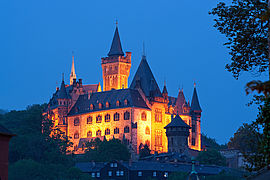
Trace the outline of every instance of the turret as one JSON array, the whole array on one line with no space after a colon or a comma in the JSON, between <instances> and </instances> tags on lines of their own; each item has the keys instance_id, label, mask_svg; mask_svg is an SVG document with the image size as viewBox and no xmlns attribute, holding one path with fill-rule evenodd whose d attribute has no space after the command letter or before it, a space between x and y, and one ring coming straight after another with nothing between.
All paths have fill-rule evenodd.
<instances>
[{"instance_id":1,"label":"turret","mask_svg":"<svg viewBox=\"0 0 270 180\"><path fill-rule=\"evenodd\" d=\"M74 55L72 55L72 64L70 76L70 85L73 85L73 82L76 81L75 67L74 60Z\"/></svg>"}]
</instances>

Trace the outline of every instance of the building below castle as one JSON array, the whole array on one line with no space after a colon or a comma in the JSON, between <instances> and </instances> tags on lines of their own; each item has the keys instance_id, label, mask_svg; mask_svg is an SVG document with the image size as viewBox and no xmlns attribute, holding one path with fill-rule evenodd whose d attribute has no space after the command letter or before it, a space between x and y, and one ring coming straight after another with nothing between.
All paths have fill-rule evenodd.
<instances>
[{"instance_id":1,"label":"building below castle","mask_svg":"<svg viewBox=\"0 0 270 180\"><path fill-rule=\"evenodd\" d=\"M187 144L190 149L201 150L201 110L195 86L191 103L187 102L184 95L183 90L179 90L178 97L173 97L169 96L165 83L162 93L150 68L145 55L143 55L140 64L132 81L128 88L128 81L131 65L131 52L123 52L117 26L116 28L111 47L107 57L101 58L101 64L103 75L103 90L102 92L100 83L88 85L84 85L81 79L77 80L74 63L74 56L72 56L72 65L69 84L66 85L63 78L61 85L53 95L48 104L48 108L44 114L54 122L54 126L60 129L69 137L74 144L73 149L76 153L81 153L84 143L98 137L101 139L105 138L108 139L117 138L122 140L125 139L133 153L138 153L141 146L147 144L153 152L168 152L168 144L165 127L170 123L173 117L179 114L181 118L189 127L188 139Z\"/></svg>"}]
</instances>

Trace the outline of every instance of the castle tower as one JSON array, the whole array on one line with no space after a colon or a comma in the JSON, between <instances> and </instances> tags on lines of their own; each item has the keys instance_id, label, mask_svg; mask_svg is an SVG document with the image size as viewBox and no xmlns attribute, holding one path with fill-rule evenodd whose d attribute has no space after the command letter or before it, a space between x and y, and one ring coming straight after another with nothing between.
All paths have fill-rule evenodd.
<instances>
[{"instance_id":1,"label":"castle tower","mask_svg":"<svg viewBox=\"0 0 270 180\"><path fill-rule=\"evenodd\" d=\"M201 114L202 110L200 106L196 89L196 85L194 82L194 90L191 105L191 113L190 111L192 121L191 122L192 127L191 142L191 146L197 150L201 151L201 118Z\"/></svg>"},{"instance_id":2,"label":"castle tower","mask_svg":"<svg viewBox=\"0 0 270 180\"><path fill-rule=\"evenodd\" d=\"M173 152L184 153L188 148L188 139L190 126L187 125L181 118L178 114L177 114L168 125L164 127L166 130L166 134L168 141L168 150L169 152Z\"/></svg>"},{"instance_id":3,"label":"castle tower","mask_svg":"<svg viewBox=\"0 0 270 180\"><path fill-rule=\"evenodd\" d=\"M112 89L121 89L128 88L128 79L130 71L131 65L131 52L126 52L126 56L124 56L118 31L118 27L116 25L116 27L113 39L110 50L107 57L100 58L102 59L103 83L103 89L104 91L108 91Z\"/></svg>"},{"instance_id":4,"label":"castle tower","mask_svg":"<svg viewBox=\"0 0 270 180\"><path fill-rule=\"evenodd\" d=\"M72 55L72 64L70 78L70 85L73 85L74 78L76 82L75 66L74 61L74 55Z\"/></svg>"}]
</instances>

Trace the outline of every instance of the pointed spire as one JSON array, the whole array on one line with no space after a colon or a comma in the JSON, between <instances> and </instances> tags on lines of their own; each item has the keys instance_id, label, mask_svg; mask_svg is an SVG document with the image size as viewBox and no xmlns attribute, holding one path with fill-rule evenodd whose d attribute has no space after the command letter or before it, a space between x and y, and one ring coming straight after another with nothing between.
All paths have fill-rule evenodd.
<instances>
[{"instance_id":1,"label":"pointed spire","mask_svg":"<svg viewBox=\"0 0 270 180\"><path fill-rule=\"evenodd\" d=\"M72 50L72 64L70 76L70 85L74 84L73 83L73 80L76 79L75 68L74 58L74 54Z\"/></svg>"},{"instance_id":2,"label":"pointed spire","mask_svg":"<svg viewBox=\"0 0 270 180\"><path fill-rule=\"evenodd\" d=\"M179 89L179 91L176 101L176 109L179 114L183 114L183 106L185 103L186 102L185 97L183 91L183 89Z\"/></svg>"},{"instance_id":3,"label":"pointed spire","mask_svg":"<svg viewBox=\"0 0 270 180\"><path fill-rule=\"evenodd\" d=\"M196 111L200 111L201 112L202 111L200 106L197 93L196 88L196 83L194 83L194 90L192 99L191 104L191 110Z\"/></svg>"},{"instance_id":4,"label":"pointed spire","mask_svg":"<svg viewBox=\"0 0 270 180\"><path fill-rule=\"evenodd\" d=\"M164 85L163 89L162 94L168 94L168 92L166 86L166 81L164 79Z\"/></svg>"},{"instance_id":5,"label":"pointed spire","mask_svg":"<svg viewBox=\"0 0 270 180\"><path fill-rule=\"evenodd\" d=\"M64 73L62 73L62 81L60 89L58 92L58 94L57 98L60 99L68 99L68 97L65 86L64 77Z\"/></svg>"},{"instance_id":6,"label":"pointed spire","mask_svg":"<svg viewBox=\"0 0 270 180\"><path fill-rule=\"evenodd\" d=\"M118 29L118 21L116 24L116 27L113 39L110 50L108 54L108 56L123 56L124 54L122 48L120 39Z\"/></svg>"}]
</instances>

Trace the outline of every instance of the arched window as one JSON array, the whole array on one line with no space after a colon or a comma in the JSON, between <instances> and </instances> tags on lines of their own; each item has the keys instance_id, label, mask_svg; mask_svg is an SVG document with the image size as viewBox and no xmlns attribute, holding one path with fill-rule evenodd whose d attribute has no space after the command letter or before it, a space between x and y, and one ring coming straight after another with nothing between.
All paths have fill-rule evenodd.
<instances>
[{"instance_id":1,"label":"arched window","mask_svg":"<svg viewBox=\"0 0 270 180\"><path fill-rule=\"evenodd\" d=\"M126 126L124 128L124 133L129 133L129 128L130 127Z\"/></svg>"},{"instance_id":2,"label":"arched window","mask_svg":"<svg viewBox=\"0 0 270 180\"><path fill-rule=\"evenodd\" d=\"M92 116L89 116L87 119L87 124L92 124Z\"/></svg>"},{"instance_id":3,"label":"arched window","mask_svg":"<svg viewBox=\"0 0 270 180\"><path fill-rule=\"evenodd\" d=\"M116 112L114 115L114 121L119 121L119 115L120 117L119 113Z\"/></svg>"},{"instance_id":4,"label":"arched window","mask_svg":"<svg viewBox=\"0 0 270 180\"><path fill-rule=\"evenodd\" d=\"M119 134L119 128L115 128L114 130L114 134Z\"/></svg>"},{"instance_id":5,"label":"arched window","mask_svg":"<svg viewBox=\"0 0 270 180\"><path fill-rule=\"evenodd\" d=\"M91 138L92 136L92 131L88 131L87 134L87 138Z\"/></svg>"},{"instance_id":6,"label":"arched window","mask_svg":"<svg viewBox=\"0 0 270 180\"><path fill-rule=\"evenodd\" d=\"M150 133L150 129L147 125L145 132L145 134L149 135Z\"/></svg>"},{"instance_id":7,"label":"arched window","mask_svg":"<svg viewBox=\"0 0 270 180\"><path fill-rule=\"evenodd\" d=\"M110 129L108 127L105 131L105 135L109 135L110 133Z\"/></svg>"},{"instance_id":8,"label":"arched window","mask_svg":"<svg viewBox=\"0 0 270 180\"><path fill-rule=\"evenodd\" d=\"M109 102L106 102L106 108L109 108Z\"/></svg>"},{"instance_id":9,"label":"arched window","mask_svg":"<svg viewBox=\"0 0 270 180\"><path fill-rule=\"evenodd\" d=\"M101 136L101 130L97 130L99 131L96 131L96 136Z\"/></svg>"},{"instance_id":10,"label":"arched window","mask_svg":"<svg viewBox=\"0 0 270 180\"><path fill-rule=\"evenodd\" d=\"M102 109L102 103L99 103L99 109Z\"/></svg>"},{"instance_id":11,"label":"arched window","mask_svg":"<svg viewBox=\"0 0 270 180\"><path fill-rule=\"evenodd\" d=\"M145 143L150 149L150 142L151 141L147 140L146 139Z\"/></svg>"},{"instance_id":12,"label":"arched window","mask_svg":"<svg viewBox=\"0 0 270 180\"><path fill-rule=\"evenodd\" d=\"M105 117L105 122L110 122L110 114L106 114Z\"/></svg>"},{"instance_id":13,"label":"arched window","mask_svg":"<svg viewBox=\"0 0 270 180\"><path fill-rule=\"evenodd\" d=\"M90 110L93 110L94 108L93 104L90 105Z\"/></svg>"},{"instance_id":14,"label":"arched window","mask_svg":"<svg viewBox=\"0 0 270 180\"><path fill-rule=\"evenodd\" d=\"M161 109L156 109L155 112L155 122L162 122L162 113Z\"/></svg>"},{"instance_id":15,"label":"arched window","mask_svg":"<svg viewBox=\"0 0 270 180\"><path fill-rule=\"evenodd\" d=\"M120 105L120 101L116 101L116 106L119 107Z\"/></svg>"},{"instance_id":16,"label":"arched window","mask_svg":"<svg viewBox=\"0 0 270 180\"><path fill-rule=\"evenodd\" d=\"M75 132L74 137L74 139L79 139L79 133L77 132Z\"/></svg>"},{"instance_id":17,"label":"arched window","mask_svg":"<svg viewBox=\"0 0 270 180\"><path fill-rule=\"evenodd\" d=\"M126 111L124 114L124 120L129 120L130 118L130 112Z\"/></svg>"},{"instance_id":18,"label":"arched window","mask_svg":"<svg viewBox=\"0 0 270 180\"><path fill-rule=\"evenodd\" d=\"M99 115L96 117L96 123L101 123L102 121L102 117L103 116Z\"/></svg>"},{"instance_id":19,"label":"arched window","mask_svg":"<svg viewBox=\"0 0 270 180\"><path fill-rule=\"evenodd\" d=\"M128 100L126 98L124 101L124 105L127 106L128 104Z\"/></svg>"},{"instance_id":20,"label":"arched window","mask_svg":"<svg viewBox=\"0 0 270 180\"><path fill-rule=\"evenodd\" d=\"M79 118L77 116L74 120L74 126L79 126L80 122Z\"/></svg>"},{"instance_id":21,"label":"arched window","mask_svg":"<svg viewBox=\"0 0 270 180\"><path fill-rule=\"evenodd\" d=\"M141 120L146 121L147 117L146 118L146 113L144 111L141 115Z\"/></svg>"}]
</instances>

